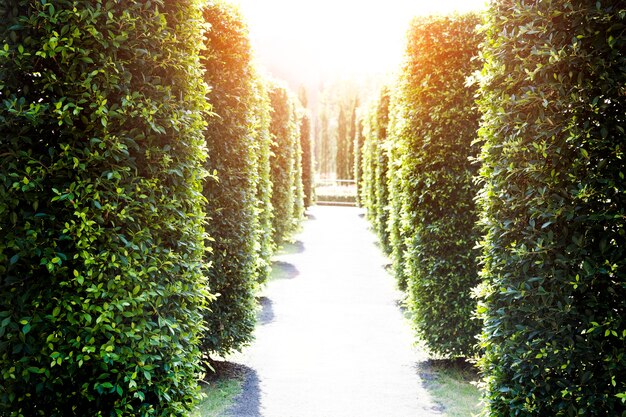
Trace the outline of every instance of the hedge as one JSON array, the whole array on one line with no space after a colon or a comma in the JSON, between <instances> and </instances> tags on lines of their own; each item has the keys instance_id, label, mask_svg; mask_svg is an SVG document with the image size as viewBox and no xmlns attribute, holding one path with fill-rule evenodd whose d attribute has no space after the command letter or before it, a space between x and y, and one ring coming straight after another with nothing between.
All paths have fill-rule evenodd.
<instances>
[{"instance_id":1,"label":"hedge","mask_svg":"<svg viewBox=\"0 0 626 417\"><path fill-rule=\"evenodd\" d=\"M289 91L275 81L270 88L269 94L272 107L270 129L272 140L270 163L271 167L272 195L271 203L274 210L273 225L273 242L278 245L289 239L298 228L303 215L303 197L301 183L301 151L299 143L298 121L294 99Z\"/></svg>"},{"instance_id":2,"label":"hedge","mask_svg":"<svg viewBox=\"0 0 626 417\"><path fill-rule=\"evenodd\" d=\"M626 416L626 204L624 147L625 143L626 73L626 12L623 1L572 2L556 0L548 2L493 1L487 18L480 106L484 114L480 135L483 142L481 178L484 183L479 202L482 210L484 281L480 310L485 320L482 341L486 354L482 362L488 388L486 416Z\"/></svg>"},{"instance_id":3,"label":"hedge","mask_svg":"<svg viewBox=\"0 0 626 417\"><path fill-rule=\"evenodd\" d=\"M363 156L365 137L363 132L364 128L362 118L359 114L355 114L355 128L354 151L354 177L356 184L356 198L358 206L363 206L362 198L363 190L362 192L364 174L363 169Z\"/></svg>"},{"instance_id":4,"label":"hedge","mask_svg":"<svg viewBox=\"0 0 626 417\"><path fill-rule=\"evenodd\" d=\"M385 252L389 254L390 248L389 234L387 230L388 216L388 182L387 178L388 172L387 129L389 121L389 113L390 93L388 87L383 87L378 97L370 104L370 108L363 120L364 128L363 127L364 142L361 151L362 176L361 183L359 187L361 204L367 209L367 218L371 222Z\"/></svg>"},{"instance_id":5,"label":"hedge","mask_svg":"<svg viewBox=\"0 0 626 417\"><path fill-rule=\"evenodd\" d=\"M359 199L363 207L366 208L366 217L369 222L374 224L376 218L375 215L376 211L375 206L376 202L375 183L376 179L375 174L376 169L375 164L375 157L377 150L377 141L374 140L375 122L375 116L378 100L373 100L368 105L365 111L362 119L363 129L363 144L360 151L361 157L360 159L362 175L359 184Z\"/></svg>"},{"instance_id":6,"label":"hedge","mask_svg":"<svg viewBox=\"0 0 626 417\"><path fill-rule=\"evenodd\" d=\"M376 133L374 137L377 142L375 158L375 205L374 209L376 218L375 225L383 251L388 254L391 252L390 242L390 237L387 226L389 215L389 209L388 166L389 164L388 151L389 140L388 135L388 130L390 107L390 92L388 88L384 87L381 92L381 94L376 111L374 128Z\"/></svg>"},{"instance_id":7,"label":"hedge","mask_svg":"<svg viewBox=\"0 0 626 417\"><path fill-rule=\"evenodd\" d=\"M408 272L405 266L405 255L408 250L408 240L412 230L411 225L414 221L413 216L408 215L410 212L407 205L411 199L403 198L404 186L402 167L407 164L406 159L410 157L400 145L403 131L407 132L406 127L409 118L403 113L411 109L407 106L400 106L399 101L401 97L397 84L396 89L392 95L390 106L389 123L388 127L390 139L389 144L388 190L389 194L389 215L387 227L389 235L390 249L389 255L391 260L392 272L401 291L406 292L408 288Z\"/></svg>"},{"instance_id":8,"label":"hedge","mask_svg":"<svg viewBox=\"0 0 626 417\"><path fill-rule=\"evenodd\" d=\"M269 97L267 82L261 77L257 77L254 87L256 106L253 121L255 127L253 131L255 149L253 153L257 170L256 197L256 206L257 236L255 240L257 244L257 262L256 273L257 281L262 284L267 281L271 271L271 262L275 249L273 238L273 219L274 213L272 205L272 186L270 162L271 147L272 141L270 130L271 116L271 105Z\"/></svg>"},{"instance_id":9,"label":"hedge","mask_svg":"<svg viewBox=\"0 0 626 417\"><path fill-rule=\"evenodd\" d=\"M479 68L478 53L479 36L475 30L480 20L476 14L434 17L414 20L409 31L406 58L399 81L397 119L403 120L392 139L396 148L392 152L400 161L394 161L396 176L392 198L397 223L393 243L397 253L403 250L400 283L407 279L410 306L418 333L432 351L447 356L473 356L480 323L472 318L476 305L470 291L478 284L478 251L473 249L479 237L475 225L478 216L474 201L476 191L472 180L477 170L469 159L477 155L477 147L472 145L476 138L479 116L474 104L475 87L466 87L466 79Z\"/></svg>"},{"instance_id":10,"label":"hedge","mask_svg":"<svg viewBox=\"0 0 626 417\"><path fill-rule=\"evenodd\" d=\"M205 48L202 52L202 62L205 69L204 81L211 87L209 98L213 105L212 110L216 115L207 117L208 126L205 135L209 157L206 163L207 170L218 176L206 182L203 193L207 201L206 211L210 219L206 226L207 233L214 239L211 252L207 254L207 263L212 264L208 274L209 289L219 295L204 316L206 329L204 333L202 347L204 352L222 356L240 349L251 341L256 320L255 313L255 293L257 281L258 254L257 185L260 179L256 163L258 148L254 121L259 103L255 93L255 72L251 62L252 56L247 27L238 11L234 6L219 1L207 3L204 13L205 22L211 26L205 35Z\"/></svg>"},{"instance_id":11,"label":"hedge","mask_svg":"<svg viewBox=\"0 0 626 417\"><path fill-rule=\"evenodd\" d=\"M37 2L6 1L0 11L0 337L0 416L187 416L198 396L199 330L207 295L203 273L204 236L201 182L204 175L203 116L207 109L199 59L202 19L199 1L108 2L76 1Z\"/></svg>"},{"instance_id":12,"label":"hedge","mask_svg":"<svg viewBox=\"0 0 626 417\"><path fill-rule=\"evenodd\" d=\"M335 172L337 179L343 180L350 179L351 173L351 165L352 156L350 153L350 149L351 141L349 135L349 120L347 114L347 109L345 103L339 102L339 112L337 118L337 131L336 142L337 142L335 159L336 163Z\"/></svg>"},{"instance_id":13,"label":"hedge","mask_svg":"<svg viewBox=\"0 0 626 417\"><path fill-rule=\"evenodd\" d=\"M303 201L304 207L307 208L313 204L315 198L314 194L313 179L313 169L312 146L311 138L312 133L311 128L311 117L308 108L308 102L306 94L306 90L302 87L299 93L299 99L303 109L303 113L300 124L300 144L302 151L302 157L301 159L302 169Z\"/></svg>"}]
</instances>

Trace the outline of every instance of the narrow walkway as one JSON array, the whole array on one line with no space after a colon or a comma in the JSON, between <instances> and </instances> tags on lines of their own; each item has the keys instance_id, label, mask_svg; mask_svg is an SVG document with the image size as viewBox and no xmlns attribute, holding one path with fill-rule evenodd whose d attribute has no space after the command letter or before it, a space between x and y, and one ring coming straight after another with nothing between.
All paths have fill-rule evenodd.
<instances>
[{"instance_id":1,"label":"narrow walkway","mask_svg":"<svg viewBox=\"0 0 626 417\"><path fill-rule=\"evenodd\" d=\"M279 277L268 284L261 301L263 306L254 344L235 360L249 369L243 392L230 412L230 417L428 417L441 415L424 388L415 368L416 363L423 358L414 347L410 326L397 305L400 295L394 288L394 280L383 268L388 261L375 244L376 240L362 216L362 210L348 207L313 207L292 252L279 257Z\"/></svg>"}]
</instances>

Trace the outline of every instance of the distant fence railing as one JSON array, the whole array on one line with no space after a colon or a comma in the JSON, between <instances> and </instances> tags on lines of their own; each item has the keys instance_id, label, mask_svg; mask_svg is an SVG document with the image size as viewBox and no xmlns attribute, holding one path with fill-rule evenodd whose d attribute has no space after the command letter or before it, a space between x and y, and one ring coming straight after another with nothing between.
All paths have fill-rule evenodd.
<instances>
[{"instance_id":1,"label":"distant fence railing","mask_svg":"<svg viewBox=\"0 0 626 417\"><path fill-rule=\"evenodd\" d=\"M315 189L316 201L318 205L331 205L356 206L357 196L357 186L355 180L337 179L317 179L315 182Z\"/></svg>"}]
</instances>

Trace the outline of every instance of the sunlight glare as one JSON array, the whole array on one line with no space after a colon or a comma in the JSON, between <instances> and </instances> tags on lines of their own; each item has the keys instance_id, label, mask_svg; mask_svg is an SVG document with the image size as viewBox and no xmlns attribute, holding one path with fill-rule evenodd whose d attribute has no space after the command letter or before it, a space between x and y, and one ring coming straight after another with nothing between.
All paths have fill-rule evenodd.
<instances>
[{"instance_id":1,"label":"sunlight glare","mask_svg":"<svg viewBox=\"0 0 626 417\"><path fill-rule=\"evenodd\" d=\"M371 2L359 0L326 0L308 1L286 0L233 0L240 5L243 13L249 23L252 42L262 62L287 71L299 73L300 77L309 78L317 75L376 73L385 72L395 67L401 59L406 31L412 18L419 15L440 14L483 9L485 0L389 0L383 2Z\"/></svg>"}]
</instances>

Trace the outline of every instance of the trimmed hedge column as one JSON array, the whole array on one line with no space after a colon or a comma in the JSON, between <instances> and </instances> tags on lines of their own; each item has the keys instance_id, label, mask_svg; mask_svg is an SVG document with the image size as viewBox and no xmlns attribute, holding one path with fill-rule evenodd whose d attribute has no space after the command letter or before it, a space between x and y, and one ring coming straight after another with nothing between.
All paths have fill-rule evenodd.
<instances>
[{"instance_id":1,"label":"trimmed hedge column","mask_svg":"<svg viewBox=\"0 0 626 417\"><path fill-rule=\"evenodd\" d=\"M275 247L272 230L274 213L272 205L272 185L270 164L272 140L270 131L271 115L271 105L268 93L269 88L266 81L260 77L256 77L256 81L253 89L255 94L256 110L254 114L254 128L253 132L255 165L257 170L256 197L256 206L257 236L256 240L257 262L257 281L262 284L267 281L271 270L271 262Z\"/></svg>"},{"instance_id":2,"label":"trimmed hedge column","mask_svg":"<svg viewBox=\"0 0 626 417\"><path fill-rule=\"evenodd\" d=\"M207 295L203 275L204 238L201 181L204 174L203 116L207 108L199 56L202 22L200 1L107 2L77 1L34 2L4 1L0 10L0 382L0 416L187 416L198 396L199 334Z\"/></svg>"},{"instance_id":3,"label":"trimmed hedge column","mask_svg":"<svg viewBox=\"0 0 626 417\"><path fill-rule=\"evenodd\" d=\"M485 65L480 106L484 114L481 132L483 143L481 179L485 182L480 201L485 238L483 243L484 283L481 309L485 322L483 345L487 352L482 364L488 388L488 416L624 416L626 408L626 205L625 111L626 107L626 12L623 1L572 2L558 0L541 2L493 1L486 24Z\"/></svg>"},{"instance_id":4,"label":"trimmed hedge column","mask_svg":"<svg viewBox=\"0 0 626 417\"><path fill-rule=\"evenodd\" d=\"M210 310L205 315L205 330L202 349L209 354L225 355L235 350L239 350L251 341L256 321L255 308L255 292L257 281L258 254L257 185L260 179L256 164L258 147L255 120L259 101L255 95L255 72L251 62L251 51L247 28L236 8L223 2L212 2L205 7L204 16L210 28L206 34L202 61L206 71L204 79L211 88L209 97L216 117L207 117L208 125L205 135L209 156L206 165L209 172L214 172L218 178L208 180L204 187L204 194L207 200L207 212L210 219L206 227L207 233L215 239L206 260L212 265L208 272L209 288L220 295L210 305Z\"/></svg>"},{"instance_id":5,"label":"trimmed hedge column","mask_svg":"<svg viewBox=\"0 0 626 417\"><path fill-rule=\"evenodd\" d=\"M298 124L294 99L285 87L275 84L270 89L270 96L272 111L270 130L273 140L270 158L272 186L272 205L274 209L273 227L274 231L274 242L278 245L287 240L298 228L304 212L301 172L301 153Z\"/></svg>"},{"instance_id":6,"label":"trimmed hedge column","mask_svg":"<svg viewBox=\"0 0 626 417\"><path fill-rule=\"evenodd\" d=\"M432 351L448 356L473 356L480 323L472 318L476 305L470 291L478 284L478 251L474 249L478 236L475 226L477 215L474 203L475 189L472 181L477 169L469 159L479 151L472 144L476 139L479 117L474 104L476 88L466 87L466 79L480 67L476 58L480 39L476 32L479 16L471 15L426 18L413 21L408 37L407 58L400 78L397 108L392 155L400 161L392 161L394 175L391 179L394 215L392 219L396 264L400 251L403 258L400 270L399 283L408 280L409 301L419 335Z\"/></svg>"},{"instance_id":7,"label":"trimmed hedge column","mask_svg":"<svg viewBox=\"0 0 626 417\"><path fill-rule=\"evenodd\" d=\"M389 111L390 95L388 87L383 87L378 98L372 103L364 122L364 142L362 150L362 173L361 202L367 210L367 218L372 224L380 240L384 251L389 253L389 236L387 232L388 212L388 189L387 178L388 172L387 131L389 120Z\"/></svg>"}]
</instances>

